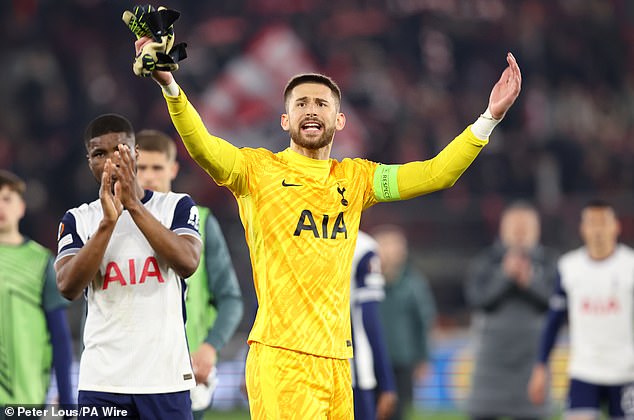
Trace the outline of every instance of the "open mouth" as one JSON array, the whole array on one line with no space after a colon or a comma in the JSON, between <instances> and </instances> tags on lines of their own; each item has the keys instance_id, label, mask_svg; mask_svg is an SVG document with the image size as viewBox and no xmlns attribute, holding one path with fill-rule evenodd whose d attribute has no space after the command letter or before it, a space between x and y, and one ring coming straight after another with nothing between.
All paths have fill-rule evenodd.
<instances>
[{"instance_id":1,"label":"open mouth","mask_svg":"<svg viewBox=\"0 0 634 420\"><path fill-rule=\"evenodd\" d=\"M322 124L318 122L314 121L306 121L308 122L304 122L301 126L301 130L306 133L320 133L322 129Z\"/></svg>"}]
</instances>

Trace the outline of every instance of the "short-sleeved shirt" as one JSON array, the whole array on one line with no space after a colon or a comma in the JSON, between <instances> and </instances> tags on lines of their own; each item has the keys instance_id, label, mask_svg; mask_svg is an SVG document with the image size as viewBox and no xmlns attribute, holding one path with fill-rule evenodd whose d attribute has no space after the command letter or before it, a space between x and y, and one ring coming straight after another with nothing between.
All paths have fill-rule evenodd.
<instances>
[{"instance_id":1,"label":"short-sleeved shirt","mask_svg":"<svg viewBox=\"0 0 634 420\"><path fill-rule=\"evenodd\" d=\"M562 256L558 265L561 283L557 293L551 300L551 307L557 309L567 308L569 321L571 354L568 369L571 377L590 383L602 385L613 385L634 382L634 249L621 244L610 257L600 261L591 259L585 248L576 249Z\"/></svg>"},{"instance_id":2,"label":"short-sleeved shirt","mask_svg":"<svg viewBox=\"0 0 634 420\"><path fill-rule=\"evenodd\" d=\"M185 334L184 281L153 249L128 212L124 210L117 222L96 276L86 289L87 314L84 332L84 349L80 365L79 390L132 394L176 392L192 388L195 384ZM190 197L182 194L145 191L142 203L164 226L178 234L198 237L198 211ZM77 253L96 231L104 214L99 199L88 204L69 210L60 223L57 260Z\"/></svg>"}]
</instances>

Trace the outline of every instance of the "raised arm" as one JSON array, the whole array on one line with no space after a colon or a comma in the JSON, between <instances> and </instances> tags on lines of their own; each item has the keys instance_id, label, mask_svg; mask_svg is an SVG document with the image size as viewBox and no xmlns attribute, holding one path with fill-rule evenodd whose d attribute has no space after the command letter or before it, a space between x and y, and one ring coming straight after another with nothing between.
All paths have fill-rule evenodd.
<instances>
[{"instance_id":1,"label":"raised arm","mask_svg":"<svg viewBox=\"0 0 634 420\"><path fill-rule=\"evenodd\" d=\"M488 142L488 138L496 125L500 122L517 98L521 88L521 73L518 65L512 54L508 52L507 57L508 65L491 91L487 109L476 121L450 143L436 156L429 160L421 162L412 162L401 165L379 165L374 178L375 192L378 201L390 201L407 199L451 187L469 166Z\"/></svg>"},{"instance_id":2,"label":"raised arm","mask_svg":"<svg viewBox=\"0 0 634 420\"><path fill-rule=\"evenodd\" d=\"M189 154L196 162L203 169L220 185L229 187L237 195L247 194L246 181L243 175L243 160L239 149L225 140L209 133L197 112L175 80L171 72L161 71L152 71L152 77L162 88L172 121L180 136ZM143 36L134 43L137 55L147 43L151 43L152 39Z\"/></svg>"}]
</instances>

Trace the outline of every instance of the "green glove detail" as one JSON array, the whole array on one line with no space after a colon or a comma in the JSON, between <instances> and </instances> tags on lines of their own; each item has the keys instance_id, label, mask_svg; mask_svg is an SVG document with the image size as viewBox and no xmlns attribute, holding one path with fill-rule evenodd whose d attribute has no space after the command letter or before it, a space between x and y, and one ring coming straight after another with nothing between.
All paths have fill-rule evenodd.
<instances>
[{"instance_id":1,"label":"green glove detail","mask_svg":"<svg viewBox=\"0 0 634 420\"><path fill-rule=\"evenodd\" d=\"M174 44L174 32L173 25L180 15L178 11L168 9L161 6L156 10L150 5L135 6L133 11L125 11L122 17L123 21L137 38L149 37L154 40L146 44L135 58L133 70L137 76L149 77L154 70L174 72L179 68L178 62L187 57L185 43Z\"/></svg>"}]
</instances>

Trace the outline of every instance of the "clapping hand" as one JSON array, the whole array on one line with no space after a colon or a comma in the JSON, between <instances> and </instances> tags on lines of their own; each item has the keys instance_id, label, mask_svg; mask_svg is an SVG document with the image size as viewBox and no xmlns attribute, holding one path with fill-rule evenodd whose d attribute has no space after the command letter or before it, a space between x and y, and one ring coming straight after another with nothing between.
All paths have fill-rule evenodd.
<instances>
[{"instance_id":1,"label":"clapping hand","mask_svg":"<svg viewBox=\"0 0 634 420\"><path fill-rule=\"evenodd\" d=\"M106 161L102 174L100 192L100 199L104 214L104 219L115 223L125 208L128 209L135 204L139 203L138 190L134 165L130 149L127 145L119 144L113 158Z\"/></svg>"},{"instance_id":2,"label":"clapping hand","mask_svg":"<svg viewBox=\"0 0 634 420\"><path fill-rule=\"evenodd\" d=\"M118 149L114 154L114 171L116 179L114 186L114 197L119 200L125 209L129 209L140 202L138 195L139 190L136 177L133 158L129 146L123 144L119 144Z\"/></svg>"},{"instance_id":3,"label":"clapping hand","mask_svg":"<svg viewBox=\"0 0 634 420\"><path fill-rule=\"evenodd\" d=\"M531 281L533 274L533 269L531 260L525 251L514 249L509 249L504 256L502 264L504 273L519 286L523 288L528 287Z\"/></svg>"},{"instance_id":4,"label":"clapping hand","mask_svg":"<svg viewBox=\"0 0 634 420\"><path fill-rule=\"evenodd\" d=\"M109 222L116 223L123 210L123 206L118 196L115 192L116 183L115 174L115 164L109 159L107 159L102 173L100 191L99 195L104 215L104 219Z\"/></svg>"}]
</instances>

